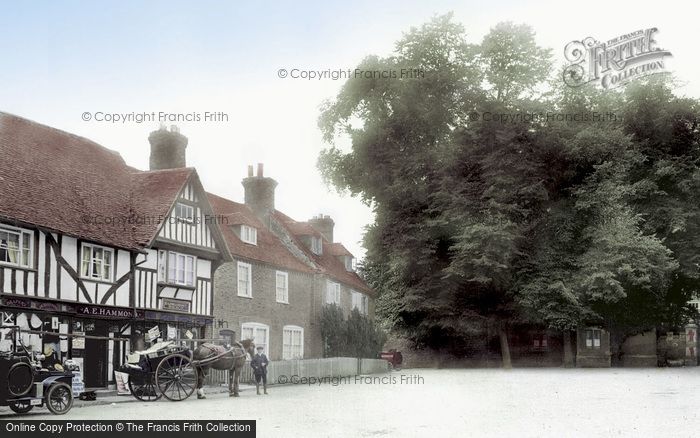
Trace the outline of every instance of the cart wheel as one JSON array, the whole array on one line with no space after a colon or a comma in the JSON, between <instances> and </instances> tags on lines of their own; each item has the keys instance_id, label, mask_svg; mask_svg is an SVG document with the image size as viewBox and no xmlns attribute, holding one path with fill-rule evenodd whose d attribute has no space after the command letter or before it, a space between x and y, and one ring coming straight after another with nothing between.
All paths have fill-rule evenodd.
<instances>
[{"instance_id":1,"label":"cart wheel","mask_svg":"<svg viewBox=\"0 0 700 438\"><path fill-rule=\"evenodd\" d=\"M186 399L194 393L197 385L197 370L193 365L189 357L179 354L172 354L164 358L159 364L156 370L156 385L163 396L172 401L180 401Z\"/></svg>"},{"instance_id":2,"label":"cart wheel","mask_svg":"<svg viewBox=\"0 0 700 438\"><path fill-rule=\"evenodd\" d=\"M29 401L18 401L16 402L9 402L9 405L10 409L16 413L21 414L27 413L33 409L33 407L30 403Z\"/></svg>"},{"instance_id":3,"label":"cart wheel","mask_svg":"<svg viewBox=\"0 0 700 438\"><path fill-rule=\"evenodd\" d=\"M128 383L131 394L137 399L141 401L148 402L155 401L161 398L162 395L157 388L153 380L153 376L149 374L149 376L145 378L143 383L135 383L131 377L129 378Z\"/></svg>"},{"instance_id":4,"label":"cart wheel","mask_svg":"<svg viewBox=\"0 0 700 438\"><path fill-rule=\"evenodd\" d=\"M67 413L71 409L73 402L73 396L71 387L64 383L54 383L49 388L45 396L45 402L47 407L53 414L60 415Z\"/></svg>"}]
</instances>

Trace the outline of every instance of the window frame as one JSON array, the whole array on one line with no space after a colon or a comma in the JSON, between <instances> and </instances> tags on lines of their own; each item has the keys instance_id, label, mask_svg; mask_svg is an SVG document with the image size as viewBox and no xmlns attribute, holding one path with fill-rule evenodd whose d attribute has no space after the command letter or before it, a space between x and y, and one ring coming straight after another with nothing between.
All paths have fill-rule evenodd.
<instances>
[{"instance_id":1,"label":"window frame","mask_svg":"<svg viewBox=\"0 0 700 438\"><path fill-rule=\"evenodd\" d=\"M101 282L113 283L115 274L114 270L115 262L115 249L87 242L82 242L80 246L80 277L87 280ZM102 251L102 259L100 263L100 276L96 277L91 274L94 270L94 266L96 258L95 253L96 249ZM88 262L88 274L84 274L85 253L86 249L90 251L90 256ZM109 278L105 278L104 273L105 266L109 266ZM104 260L107 253L110 253L110 263L106 264Z\"/></svg>"},{"instance_id":2,"label":"window frame","mask_svg":"<svg viewBox=\"0 0 700 438\"><path fill-rule=\"evenodd\" d=\"M364 315L368 315L368 297L363 293L355 290L351 290L351 310L357 308L360 314Z\"/></svg>"},{"instance_id":3,"label":"window frame","mask_svg":"<svg viewBox=\"0 0 700 438\"><path fill-rule=\"evenodd\" d=\"M282 271L275 271L275 279L276 303L289 304L289 289L288 272ZM280 299L280 290L279 279L281 275L284 279L283 293Z\"/></svg>"},{"instance_id":4,"label":"window frame","mask_svg":"<svg viewBox=\"0 0 700 438\"><path fill-rule=\"evenodd\" d=\"M27 269L33 269L34 265L34 232L26 229L1 224L0 227L0 232L4 232L8 234L18 235L18 241L19 245L17 249L17 255L18 259L16 262L0 260L0 265L17 267ZM27 265L22 262L25 250L27 251ZM25 237L28 237L28 247L25 249L24 245ZM9 244L6 242L4 250L9 254Z\"/></svg>"},{"instance_id":5,"label":"window frame","mask_svg":"<svg viewBox=\"0 0 700 438\"><path fill-rule=\"evenodd\" d=\"M252 265L249 263L238 261L237 264L236 280L237 288L237 296L247 298L252 298ZM246 294L241 294L241 277L240 273L242 267L247 268L248 272L248 276L246 290Z\"/></svg>"},{"instance_id":6,"label":"window frame","mask_svg":"<svg viewBox=\"0 0 700 438\"><path fill-rule=\"evenodd\" d=\"M158 282L174 285L192 288L196 288L197 274L197 256L181 253L176 251L164 250L160 249L158 252L157 268ZM181 283L177 278L179 271L178 261L181 257L184 261L183 270L182 269L184 279ZM188 275L187 266L190 259L192 260L192 284L187 283ZM174 279L171 279L171 255L175 257Z\"/></svg>"},{"instance_id":7,"label":"window frame","mask_svg":"<svg viewBox=\"0 0 700 438\"><path fill-rule=\"evenodd\" d=\"M178 201L177 201L174 207L173 213L176 219L181 222L188 224L194 224L195 212L195 206ZM191 211L191 217L183 216L182 211L183 209L187 209Z\"/></svg>"},{"instance_id":8,"label":"window frame","mask_svg":"<svg viewBox=\"0 0 700 438\"><path fill-rule=\"evenodd\" d=\"M346 271L350 272L354 272L355 271L354 260L355 260L353 256L345 256L345 260L344 262Z\"/></svg>"},{"instance_id":9,"label":"window frame","mask_svg":"<svg viewBox=\"0 0 700 438\"><path fill-rule=\"evenodd\" d=\"M340 283L331 280L327 280L326 295L325 300L325 304L329 305L334 304L340 307L341 303L341 287ZM333 286L334 292L333 290L334 300L329 302L330 292L331 286Z\"/></svg>"},{"instance_id":10,"label":"window frame","mask_svg":"<svg viewBox=\"0 0 700 438\"><path fill-rule=\"evenodd\" d=\"M539 333L541 334L534 334L532 338L531 349L538 351L545 351L549 350L549 338L547 334Z\"/></svg>"},{"instance_id":11,"label":"window frame","mask_svg":"<svg viewBox=\"0 0 700 438\"><path fill-rule=\"evenodd\" d=\"M596 328L587 328L584 332L585 347L589 349L600 349L602 342L602 329ZM588 344L590 340L590 345ZM597 340L597 345L595 344Z\"/></svg>"},{"instance_id":12,"label":"window frame","mask_svg":"<svg viewBox=\"0 0 700 438\"><path fill-rule=\"evenodd\" d=\"M304 331L303 327L298 326L294 325L284 325L282 332L282 360L300 360L304 358ZM295 346L293 342L294 336L293 338L294 333L299 333L300 337L300 344L298 347L298 355L294 357L294 348ZM288 344L285 343L285 332L290 332L290 343ZM289 351L287 346L289 345Z\"/></svg>"},{"instance_id":13,"label":"window frame","mask_svg":"<svg viewBox=\"0 0 700 438\"><path fill-rule=\"evenodd\" d=\"M257 245L257 228L247 225L242 224L240 231L240 237L242 242L253 245ZM252 239L249 237L252 236Z\"/></svg>"},{"instance_id":14,"label":"window frame","mask_svg":"<svg viewBox=\"0 0 700 438\"><path fill-rule=\"evenodd\" d=\"M311 238L311 250L313 254L319 255L319 256L323 254L323 241L322 237L320 237L312 235Z\"/></svg>"},{"instance_id":15,"label":"window frame","mask_svg":"<svg viewBox=\"0 0 700 438\"><path fill-rule=\"evenodd\" d=\"M252 338L255 343L256 349L260 345L255 341L256 329L265 329L265 341L263 353L269 358L269 348L270 330L270 326L266 324L255 322L245 322L241 324L241 340L248 339L244 335L245 329L251 329L253 333L253 338Z\"/></svg>"}]
</instances>

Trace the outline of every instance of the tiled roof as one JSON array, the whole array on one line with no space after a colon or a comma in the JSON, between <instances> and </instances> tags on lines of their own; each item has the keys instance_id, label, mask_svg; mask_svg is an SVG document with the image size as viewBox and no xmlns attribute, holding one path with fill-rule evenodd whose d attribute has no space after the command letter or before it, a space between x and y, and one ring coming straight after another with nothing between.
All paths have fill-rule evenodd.
<instances>
[{"instance_id":1,"label":"tiled roof","mask_svg":"<svg viewBox=\"0 0 700 438\"><path fill-rule=\"evenodd\" d=\"M7 220L31 224L51 230L112 246L135 250L142 249L154 238L160 225L154 218L166 216L179 191L195 172L191 169L142 172L128 166L119 154L87 139L16 116L0 112L0 154L4 168L0 174L0 216Z\"/></svg>"},{"instance_id":2,"label":"tiled roof","mask_svg":"<svg viewBox=\"0 0 700 438\"><path fill-rule=\"evenodd\" d=\"M240 204L208 192L209 201L216 215L232 216L238 218L239 222L257 228L257 245L244 243L232 229L236 222L220 226L223 235L231 255L262 262L278 267L303 272L312 273L315 269L297 259L284 245L280 239L271 232L267 228L245 204Z\"/></svg>"},{"instance_id":3,"label":"tiled roof","mask_svg":"<svg viewBox=\"0 0 700 438\"><path fill-rule=\"evenodd\" d=\"M277 222L286 227L290 234L294 235L296 245L316 264L323 270L321 271L333 279L357 290L365 292L372 296L373 292L363 279L354 271L347 271L344 264L340 261L334 253L338 248L335 243L331 243L324 239L323 254L319 256L314 253L295 236L304 235L293 230L306 230L306 226L311 227L309 223L296 221L279 211L274 211L273 216ZM338 245L344 249L343 245Z\"/></svg>"},{"instance_id":4,"label":"tiled roof","mask_svg":"<svg viewBox=\"0 0 700 438\"><path fill-rule=\"evenodd\" d=\"M246 225L257 228L257 225L259 225L259 221L240 212L236 212L223 215L225 219L225 223L229 225Z\"/></svg>"},{"instance_id":5,"label":"tiled roof","mask_svg":"<svg viewBox=\"0 0 700 438\"><path fill-rule=\"evenodd\" d=\"M298 222L289 220L286 224L289 229L294 235L303 236L312 236L321 237L321 233L319 232L308 223L304 222Z\"/></svg>"},{"instance_id":6,"label":"tiled roof","mask_svg":"<svg viewBox=\"0 0 700 438\"><path fill-rule=\"evenodd\" d=\"M347 249L339 242L333 243L325 243L324 247L324 251L328 251L328 253L334 256L352 256L352 253Z\"/></svg>"},{"instance_id":7,"label":"tiled roof","mask_svg":"<svg viewBox=\"0 0 700 438\"><path fill-rule=\"evenodd\" d=\"M196 175L196 171L192 168L171 169L143 172L135 172L131 174L132 189L131 200L135 214L145 221L160 221L164 220L175 199L192 175ZM133 228L135 242L141 245L146 245L154 239L158 231L158 227L137 226Z\"/></svg>"}]
</instances>

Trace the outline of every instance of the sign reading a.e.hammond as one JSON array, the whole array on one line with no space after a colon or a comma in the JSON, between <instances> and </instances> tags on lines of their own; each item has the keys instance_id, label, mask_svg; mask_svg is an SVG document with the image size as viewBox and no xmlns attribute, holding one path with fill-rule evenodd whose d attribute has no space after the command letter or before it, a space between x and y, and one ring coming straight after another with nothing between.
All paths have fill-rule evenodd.
<instances>
[{"instance_id":1,"label":"sign reading a.e.hammond","mask_svg":"<svg viewBox=\"0 0 700 438\"><path fill-rule=\"evenodd\" d=\"M658 28L650 28L622 35L605 42L598 41L591 37L578 41L571 41L565 48L565 57L570 64L565 67L563 77L566 84L573 87L577 87L587 83L593 83L601 86L606 89L614 88L647 75L665 72L664 57L671 56L671 52L658 47L655 38Z\"/></svg>"}]
</instances>

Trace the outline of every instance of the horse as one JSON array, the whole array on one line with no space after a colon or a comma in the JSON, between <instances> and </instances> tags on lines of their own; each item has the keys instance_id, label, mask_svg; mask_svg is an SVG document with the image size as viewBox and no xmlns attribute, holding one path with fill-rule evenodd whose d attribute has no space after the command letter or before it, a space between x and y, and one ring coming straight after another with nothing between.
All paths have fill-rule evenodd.
<instances>
[{"instance_id":1,"label":"horse","mask_svg":"<svg viewBox=\"0 0 700 438\"><path fill-rule=\"evenodd\" d=\"M193 352L193 361L204 361L197 365L198 372L197 387L197 395L198 399L205 399L203 387L204 380L210 368L221 370L228 370L229 396L239 397L239 377L242 370L246 363L247 355L254 356L254 352L255 346L252 340L246 339L235 343L229 348L219 345L208 343L201 344Z\"/></svg>"}]
</instances>

